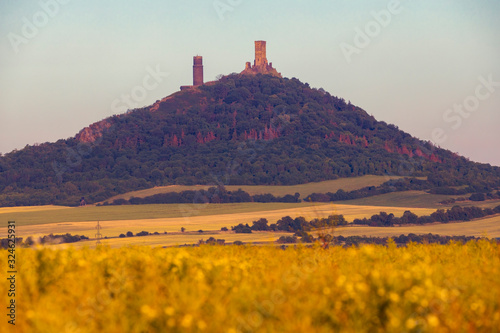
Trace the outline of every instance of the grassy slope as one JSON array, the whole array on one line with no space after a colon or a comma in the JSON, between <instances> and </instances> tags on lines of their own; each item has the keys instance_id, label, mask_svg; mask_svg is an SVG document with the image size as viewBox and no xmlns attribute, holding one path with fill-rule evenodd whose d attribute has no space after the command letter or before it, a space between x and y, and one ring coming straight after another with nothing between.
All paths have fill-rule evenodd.
<instances>
[{"instance_id":1,"label":"grassy slope","mask_svg":"<svg viewBox=\"0 0 500 333\"><path fill-rule=\"evenodd\" d=\"M399 179L404 177L392 176L382 176L368 175L366 176L351 178L344 178L320 182L288 186L268 186L264 185L260 186L248 185L225 185L226 189L230 191L241 189L249 193L250 195L271 193L276 196L283 196L287 194L301 193L301 199L315 192L318 193L335 192L341 189L348 191L356 190L369 186L378 186L392 179ZM108 202L112 202L116 199L129 199L132 197L144 197L162 193L187 191L188 190L196 190L207 189L213 185L208 186L200 185L189 186L177 185L172 185L131 192L119 195L109 199Z\"/></svg>"},{"instance_id":2,"label":"grassy slope","mask_svg":"<svg viewBox=\"0 0 500 333\"><path fill-rule=\"evenodd\" d=\"M449 205L442 205L438 203L447 199L460 197L459 196L441 195L428 194L423 191L408 191L404 192L397 192L353 200L345 201L339 201L338 204L344 204L366 206L383 206L406 207L445 209L446 208L450 208L455 205L466 206L475 206L485 208L493 208L500 205L500 200L492 200L481 202L464 201Z\"/></svg>"}]
</instances>

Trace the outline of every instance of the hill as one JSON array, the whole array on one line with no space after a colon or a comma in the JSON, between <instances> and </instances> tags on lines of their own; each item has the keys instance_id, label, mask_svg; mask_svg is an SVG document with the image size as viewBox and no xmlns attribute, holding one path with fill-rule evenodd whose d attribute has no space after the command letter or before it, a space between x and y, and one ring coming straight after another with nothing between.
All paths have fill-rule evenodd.
<instances>
[{"instance_id":1,"label":"hill","mask_svg":"<svg viewBox=\"0 0 500 333\"><path fill-rule=\"evenodd\" d=\"M232 74L212 83L175 93L149 106L105 119L84 129L72 138L25 148L0 157L0 206L11 206L57 204L76 205L82 196L90 203L103 201L115 195L157 186L178 185L292 185L366 175L382 175L416 177L428 177L429 188L433 187L469 185L469 191L487 191L500 186L500 168L472 162L451 152L415 138L392 125L377 120L358 107L321 89L314 89L294 78L290 79L259 74L255 75Z\"/></svg>"}]
</instances>

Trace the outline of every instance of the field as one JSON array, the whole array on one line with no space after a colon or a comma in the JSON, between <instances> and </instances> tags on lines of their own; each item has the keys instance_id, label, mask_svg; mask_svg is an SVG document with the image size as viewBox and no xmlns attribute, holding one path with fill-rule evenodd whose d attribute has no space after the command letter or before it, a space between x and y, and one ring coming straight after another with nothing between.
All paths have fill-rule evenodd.
<instances>
[{"instance_id":1,"label":"field","mask_svg":"<svg viewBox=\"0 0 500 333\"><path fill-rule=\"evenodd\" d=\"M412 245L399 249L395 245L352 248L332 247L326 250L319 247L301 247L284 249L272 247L222 246L204 246L196 248L167 248L135 247L55 250L46 249L18 249L16 284L16 332L291 332L500 332L500 248L498 244L481 241L464 245ZM11 328L5 317L0 322L0 331L7 332ZM7 252L3 249L0 254L0 265L6 268ZM0 283L0 293L6 301L7 283Z\"/></svg>"},{"instance_id":2,"label":"field","mask_svg":"<svg viewBox=\"0 0 500 333\"><path fill-rule=\"evenodd\" d=\"M437 209L450 208L455 205L466 206L475 206L483 208L493 208L500 205L500 200L490 200L482 202L474 202L470 201L458 202L455 204L443 205L438 203L447 199L456 198L461 196L427 194L423 191L407 191L403 192L396 192L353 200L336 202L340 204L346 203L345 204L365 206L382 206L407 207L408 209L419 208L432 208Z\"/></svg>"},{"instance_id":3,"label":"field","mask_svg":"<svg viewBox=\"0 0 500 333\"><path fill-rule=\"evenodd\" d=\"M297 217L302 216L309 220L318 217L326 217L333 214L343 214L349 222L357 218L369 217L383 210L389 211L400 217L407 208L395 207L363 206L309 203L294 204L278 203L265 204L261 203L241 203L243 204L199 205L155 205L67 208L15 213L10 211L3 214L0 208L0 220L15 220L17 225L17 235L22 238L32 235L63 234L67 233L83 235L91 238L95 238L97 221L100 221L103 237L116 237L128 231L135 233L143 231L173 234L168 239L167 243L172 244L170 238L176 236L177 245L192 242L192 232L196 233L196 242L201 238L208 238L196 232L200 230L207 232L220 231L223 226L229 228L240 223L251 223L260 218L267 218L270 224L285 216ZM276 240L279 236L267 233L254 239L255 242ZM432 209L419 208L412 210L418 214L430 214ZM109 244L114 246L115 242L123 245L127 240L108 239ZM0 231L0 238L6 236L6 228ZM181 226L185 228L188 233L180 233Z\"/></svg>"},{"instance_id":4,"label":"field","mask_svg":"<svg viewBox=\"0 0 500 333\"><path fill-rule=\"evenodd\" d=\"M418 215L428 215L438 208L448 208L438 203L449 196L432 195L419 191L408 191L337 203L249 203L227 204L185 204L122 206L92 206L72 208L52 206L8 208L0 208L0 221L16 220L17 237L40 236L51 234L77 234L89 237L90 241L82 241L72 245L78 247L95 246L96 224L100 221L103 243L115 248L126 245L170 246L188 244L196 244L199 240L213 237L226 240L228 244L236 240L255 243L271 243L277 240L283 233L262 232L249 235L235 234L230 231L222 233L221 228L227 228L242 223L251 225L253 221L264 218L273 223L285 216L297 217L302 216L309 220L334 214L342 214L350 222L357 218L369 217L382 211L401 216L405 210L410 210ZM329 231L330 234L348 236L368 236L387 237L410 233L421 234L433 233L443 235L455 235L500 237L500 216L494 216L470 222L387 228L379 227L353 226L341 227ZM142 231L161 234L155 236L127 238L117 238L121 234L125 234L129 231L135 234ZM482 207L497 207L500 203L496 200L476 203L469 202L459 203L463 205L476 205ZM0 238L6 237L7 228L1 228ZM185 228L185 232L180 232L181 227Z\"/></svg>"},{"instance_id":5,"label":"field","mask_svg":"<svg viewBox=\"0 0 500 333\"><path fill-rule=\"evenodd\" d=\"M174 218L183 218L187 219L199 216L213 216L229 214L240 214L256 212L306 208L323 205L319 203L242 203L238 204L170 204L148 205L106 206L92 206L71 208L50 206L48 207L40 207L40 211L35 207L19 207L19 212L14 208L0 208L0 219L5 220L16 220L18 225L22 226L55 223L98 221L143 220Z\"/></svg>"},{"instance_id":6,"label":"field","mask_svg":"<svg viewBox=\"0 0 500 333\"><path fill-rule=\"evenodd\" d=\"M342 188L345 191L351 191L363 188L369 186L378 186L392 179L399 179L404 177L394 176L383 176L367 175L362 177L344 178L320 182L296 185L288 186L268 186L238 185L226 185L225 188L229 191L234 191L241 189L252 195L259 194L265 194L269 193L275 196L282 196L290 194L300 193L302 199L313 193L320 193L335 192ZM177 185L165 186L149 189L131 192L116 196L106 201L111 202L116 199L124 199L128 200L132 197L137 197L141 198L161 193L180 192L190 190L205 190L215 185L195 185L191 186Z\"/></svg>"}]
</instances>

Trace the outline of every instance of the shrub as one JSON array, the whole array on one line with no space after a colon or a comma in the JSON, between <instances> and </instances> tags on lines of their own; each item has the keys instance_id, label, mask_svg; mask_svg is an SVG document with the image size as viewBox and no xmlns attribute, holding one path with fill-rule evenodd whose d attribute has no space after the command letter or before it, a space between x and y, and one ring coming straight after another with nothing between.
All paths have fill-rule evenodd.
<instances>
[{"instance_id":1,"label":"shrub","mask_svg":"<svg viewBox=\"0 0 500 333\"><path fill-rule=\"evenodd\" d=\"M293 236L281 236L277 241L277 243L282 243L280 244L289 243L297 243L297 237Z\"/></svg>"},{"instance_id":2,"label":"shrub","mask_svg":"<svg viewBox=\"0 0 500 333\"><path fill-rule=\"evenodd\" d=\"M485 195L482 193L475 193L470 196L469 200L474 201L485 201Z\"/></svg>"},{"instance_id":3,"label":"shrub","mask_svg":"<svg viewBox=\"0 0 500 333\"><path fill-rule=\"evenodd\" d=\"M127 205L130 203L127 200L123 199L115 199L112 204L113 205Z\"/></svg>"},{"instance_id":4,"label":"shrub","mask_svg":"<svg viewBox=\"0 0 500 333\"><path fill-rule=\"evenodd\" d=\"M248 224L244 225L240 223L240 224L234 227L232 227L232 230L236 232L234 233L252 233L252 230Z\"/></svg>"}]
</instances>

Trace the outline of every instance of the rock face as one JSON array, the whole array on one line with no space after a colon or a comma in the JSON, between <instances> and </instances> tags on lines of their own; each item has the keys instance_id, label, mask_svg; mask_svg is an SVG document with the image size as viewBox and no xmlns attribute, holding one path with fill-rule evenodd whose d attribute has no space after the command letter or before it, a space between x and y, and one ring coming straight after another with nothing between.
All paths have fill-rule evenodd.
<instances>
[{"instance_id":1,"label":"rock face","mask_svg":"<svg viewBox=\"0 0 500 333\"><path fill-rule=\"evenodd\" d=\"M246 64L245 70L240 73L243 74L248 74L252 75L259 74L268 74L282 78L281 74L274 67L273 69L272 63L268 63L266 55L266 41L255 41L255 58L253 66L248 61Z\"/></svg>"},{"instance_id":2,"label":"rock face","mask_svg":"<svg viewBox=\"0 0 500 333\"><path fill-rule=\"evenodd\" d=\"M94 142L101 137L102 137L103 133L106 129L110 128L112 124L106 119L103 120L95 123L83 129L77 134L75 138L79 141L83 143L92 143Z\"/></svg>"}]
</instances>

